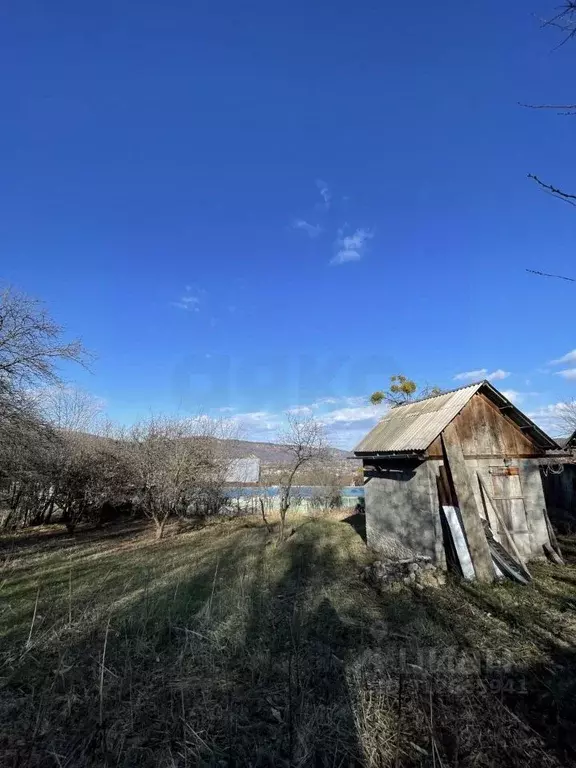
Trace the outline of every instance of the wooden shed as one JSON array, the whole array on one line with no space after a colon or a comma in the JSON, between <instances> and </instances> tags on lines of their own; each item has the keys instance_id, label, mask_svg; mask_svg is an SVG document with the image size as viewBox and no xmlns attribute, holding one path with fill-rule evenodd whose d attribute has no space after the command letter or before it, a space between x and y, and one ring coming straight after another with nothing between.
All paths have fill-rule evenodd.
<instances>
[{"instance_id":1,"label":"wooden shed","mask_svg":"<svg viewBox=\"0 0 576 768\"><path fill-rule=\"evenodd\" d=\"M505 550L511 559L522 564L543 555L543 546L550 543L540 465L547 451L558 449L558 445L489 382L485 381L459 389L394 407L355 448L355 455L364 462L367 543L383 556L405 557L417 554L428 556L437 566L444 567L458 559L459 543L468 553L471 576L488 582L498 575L498 566L494 566L494 547Z\"/></svg>"},{"instance_id":2,"label":"wooden shed","mask_svg":"<svg viewBox=\"0 0 576 768\"><path fill-rule=\"evenodd\" d=\"M541 468L544 491L550 518L559 531L566 533L572 533L576 528L576 431L563 443L563 449L561 453L553 452L549 454L549 463Z\"/></svg>"}]
</instances>

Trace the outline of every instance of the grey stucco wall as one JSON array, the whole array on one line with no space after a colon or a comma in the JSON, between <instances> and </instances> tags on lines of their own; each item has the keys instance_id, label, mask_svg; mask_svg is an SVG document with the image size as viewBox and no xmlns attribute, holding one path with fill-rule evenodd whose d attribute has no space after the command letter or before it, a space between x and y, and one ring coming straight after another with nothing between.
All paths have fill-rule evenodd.
<instances>
[{"instance_id":1,"label":"grey stucco wall","mask_svg":"<svg viewBox=\"0 0 576 768\"><path fill-rule=\"evenodd\" d=\"M369 546L384 557L408 557L414 554L428 555L434 563L443 564L443 550L441 534L437 531L440 524L434 472L430 461L417 464L405 461L395 463L389 462L385 466L364 468L367 479L365 484L366 522L367 542Z\"/></svg>"}]
</instances>

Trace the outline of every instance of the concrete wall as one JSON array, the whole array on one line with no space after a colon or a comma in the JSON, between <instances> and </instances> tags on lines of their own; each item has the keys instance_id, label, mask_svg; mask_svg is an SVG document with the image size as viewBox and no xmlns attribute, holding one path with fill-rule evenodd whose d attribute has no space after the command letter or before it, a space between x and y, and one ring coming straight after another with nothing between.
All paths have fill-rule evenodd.
<instances>
[{"instance_id":1,"label":"concrete wall","mask_svg":"<svg viewBox=\"0 0 576 768\"><path fill-rule=\"evenodd\" d=\"M383 463L377 466L365 464L365 495L367 544L382 556L397 557L409 557L416 553L430 556L440 568L446 565L436 480L442 462L435 459L420 463L401 461ZM526 560L543 556L543 544L550 543L543 511L545 503L538 459L511 459L506 462L495 457L487 459L470 459L466 461L480 516L487 516L492 530L496 532L500 526L489 504L485 510L477 475L480 474L489 493L494 496L490 467L518 467L519 475L513 478L518 487L517 495L523 497L512 502L518 521L514 535L516 545Z\"/></svg>"},{"instance_id":2,"label":"concrete wall","mask_svg":"<svg viewBox=\"0 0 576 768\"><path fill-rule=\"evenodd\" d=\"M365 495L367 544L384 557L408 557L414 554L422 554L431 557L433 562L443 565L444 553L440 524L434 462L417 463L404 461L376 466L365 466Z\"/></svg>"}]
</instances>

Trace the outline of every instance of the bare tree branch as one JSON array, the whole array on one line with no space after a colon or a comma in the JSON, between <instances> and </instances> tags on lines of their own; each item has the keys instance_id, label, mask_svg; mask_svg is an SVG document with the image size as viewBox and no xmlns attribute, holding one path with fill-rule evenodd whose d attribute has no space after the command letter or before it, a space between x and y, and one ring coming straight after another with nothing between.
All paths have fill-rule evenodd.
<instances>
[{"instance_id":1,"label":"bare tree branch","mask_svg":"<svg viewBox=\"0 0 576 768\"><path fill-rule=\"evenodd\" d=\"M518 102L519 106L530 109L537 110L561 110L556 113L561 116L571 116L576 115L576 104L559 105L543 104L531 104Z\"/></svg>"},{"instance_id":2,"label":"bare tree branch","mask_svg":"<svg viewBox=\"0 0 576 768\"><path fill-rule=\"evenodd\" d=\"M566 0L562 10L550 19L542 22L542 27L556 27L567 34L555 48L556 49L562 47L565 43L576 35L576 0Z\"/></svg>"},{"instance_id":3,"label":"bare tree branch","mask_svg":"<svg viewBox=\"0 0 576 768\"><path fill-rule=\"evenodd\" d=\"M576 282L576 279L560 275L552 274L539 271L530 269L526 269L527 272L537 275L547 277L561 279L572 282Z\"/></svg>"},{"instance_id":4,"label":"bare tree branch","mask_svg":"<svg viewBox=\"0 0 576 768\"><path fill-rule=\"evenodd\" d=\"M567 193L549 184L547 184L542 181L534 174L528 174L528 178L533 180L550 194L557 198L562 200L575 207L576 207L576 195Z\"/></svg>"},{"instance_id":5,"label":"bare tree branch","mask_svg":"<svg viewBox=\"0 0 576 768\"><path fill-rule=\"evenodd\" d=\"M90 358L79 339L68 342L62 340L63 329L49 315L41 302L7 287L0 295L0 386L21 387L33 387L41 383L57 383L59 378L56 366L59 361L71 361L86 365Z\"/></svg>"}]
</instances>

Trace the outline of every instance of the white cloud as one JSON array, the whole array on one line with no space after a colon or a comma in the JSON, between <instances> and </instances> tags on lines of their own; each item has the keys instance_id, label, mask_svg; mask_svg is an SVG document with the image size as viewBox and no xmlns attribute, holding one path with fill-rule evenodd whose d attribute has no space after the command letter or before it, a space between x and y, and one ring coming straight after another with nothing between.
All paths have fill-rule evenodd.
<instances>
[{"instance_id":1,"label":"white cloud","mask_svg":"<svg viewBox=\"0 0 576 768\"><path fill-rule=\"evenodd\" d=\"M287 410L287 412L294 415L311 415L316 404L313 404L309 406L295 406Z\"/></svg>"},{"instance_id":2,"label":"white cloud","mask_svg":"<svg viewBox=\"0 0 576 768\"><path fill-rule=\"evenodd\" d=\"M292 224L292 228L305 232L309 237L314 238L318 237L323 231L321 226L319 225L312 224L303 219L296 219Z\"/></svg>"},{"instance_id":3,"label":"white cloud","mask_svg":"<svg viewBox=\"0 0 576 768\"><path fill-rule=\"evenodd\" d=\"M492 381L502 380L510 376L510 372L505 371L501 369L498 369L490 373L486 376L487 380Z\"/></svg>"},{"instance_id":4,"label":"white cloud","mask_svg":"<svg viewBox=\"0 0 576 768\"><path fill-rule=\"evenodd\" d=\"M335 264L341 264L352 261L358 261L363 257L366 247L367 241L373 237L373 233L369 230L364 228L359 228L351 235L344 235L341 230L335 243L336 251L336 255L332 258L330 263Z\"/></svg>"},{"instance_id":5,"label":"white cloud","mask_svg":"<svg viewBox=\"0 0 576 768\"><path fill-rule=\"evenodd\" d=\"M515 390L510 389L508 390L502 390L502 394L510 401L515 404L519 404L523 399L523 394Z\"/></svg>"},{"instance_id":6,"label":"white cloud","mask_svg":"<svg viewBox=\"0 0 576 768\"><path fill-rule=\"evenodd\" d=\"M479 380L485 378L488 372L486 368L463 372L455 375L454 378L455 381L468 381Z\"/></svg>"},{"instance_id":7,"label":"white cloud","mask_svg":"<svg viewBox=\"0 0 576 768\"><path fill-rule=\"evenodd\" d=\"M172 305L184 311L193 312L199 312L201 302L200 291L194 292L191 286L186 285L185 294L177 301L172 302Z\"/></svg>"},{"instance_id":8,"label":"white cloud","mask_svg":"<svg viewBox=\"0 0 576 768\"><path fill-rule=\"evenodd\" d=\"M576 380L576 368L571 368L573 369L565 369L557 372L556 375L558 375L562 377L563 378L570 380Z\"/></svg>"},{"instance_id":9,"label":"white cloud","mask_svg":"<svg viewBox=\"0 0 576 768\"><path fill-rule=\"evenodd\" d=\"M550 404L541 407L534 411L526 414L543 429L555 435L565 435L570 431L567 418L569 419L571 413L570 406L562 402Z\"/></svg>"},{"instance_id":10,"label":"white cloud","mask_svg":"<svg viewBox=\"0 0 576 768\"><path fill-rule=\"evenodd\" d=\"M329 209L331 203L332 195L330 190L326 182L320 179L316 179L316 185L320 194L323 199L325 208Z\"/></svg>"},{"instance_id":11,"label":"white cloud","mask_svg":"<svg viewBox=\"0 0 576 768\"><path fill-rule=\"evenodd\" d=\"M484 379L491 381L502 380L510 376L510 372L498 369L490 373L489 374L488 369L484 368L460 373L454 376L454 380L459 381L478 381Z\"/></svg>"},{"instance_id":12,"label":"white cloud","mask_svg":"<svg viewBox=\"0 0 576 768\"><path fill-rule=\"evenodd\" d=\"M345 424L355 425L360 422L376 423L389 409L387 405L375 406L367 403L367 405L352 407L346 407L333 410L321 415L319 419L325 426L336 424L342 425Z\"/></svg>"},{"instance_id":13,"label":"white cloud","mask_svg":"<svg viewBox=\"0 0 576 768\"><path fill-rule=\"evenodd\" d=\"M229 423L238 429L241 438L257 440L259 439L270 441L283 423L283 415L266 411L256 411L236 414L229 419Z\"/></svg>"},{"instance_id":14,"label":"white cloud","mask_svg":"<svg viewBox=\"0 0 576 768\"><path fill-rule=\"evenodd\" d=\"M569 352L562 357L551 361L550 364L553 365L568 363L576 363L576 349Z\"/></svg>"}]
</instances>

